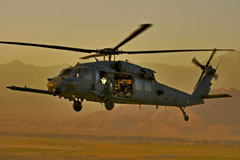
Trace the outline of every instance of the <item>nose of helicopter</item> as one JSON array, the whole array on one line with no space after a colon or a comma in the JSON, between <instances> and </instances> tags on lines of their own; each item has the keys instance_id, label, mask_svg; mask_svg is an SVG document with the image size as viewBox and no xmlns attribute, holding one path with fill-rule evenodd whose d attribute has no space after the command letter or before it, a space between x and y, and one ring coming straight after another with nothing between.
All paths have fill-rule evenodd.
<instances>
[{"instance_id":1,"label":"nose of helicopter","mask_svg":"<svg viewBox=\"0 0 240 160\"><path fill-rule=\"evenodd\" d=\"M47 83L48 91L52 92L56 86L56 83L52 82L50 82L48 84Z\"/></svg>"},{"instance_id":2,"label":"nose of helicopter","mask_svg":"<svg viewBox=\"0 0 240 160\"><path fill-rule=\"evenodd\" d=\"M59 79L53 79L49 81L47 85L48 91L56 95L60 93L61 91L61 80Z\"/></svg>"}]
</instances>

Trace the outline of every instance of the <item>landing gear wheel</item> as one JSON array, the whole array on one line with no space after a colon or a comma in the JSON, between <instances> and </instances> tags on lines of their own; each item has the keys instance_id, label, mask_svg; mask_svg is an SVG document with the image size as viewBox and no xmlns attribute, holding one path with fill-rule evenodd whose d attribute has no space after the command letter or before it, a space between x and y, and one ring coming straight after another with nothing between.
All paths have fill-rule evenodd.
<instances>
[{"instance_id":1,"label":"landing gear wheel","mask_svg":"<svg viewBox=\"0 0 240 160\"><path fill-rule=\"evenodd\" d=\"M105 103L105 108L108 110L112 110L114 108L114 104L111 100L107 100Z\"/></svg>"},{"instance_id":2,"label":"landing gear wheel","mask_svg":"<svg viewBox=\"0 0 240 160\"><path fill-rule=\"evenodd\" d=\"M74 101L73 105L73 109L77 112L81 111L82 109L82 103L79 101Z\"/></svg>"},{"instance_id":3,"label":"landing gear wheel","mask_svg":"<svg viewBox=\"0 0 240 160\"><path fill-rule=\"evenodd\" d=\"M189 120L189 117L184 110L186 108L184 107L179 107L183 114L184 120L187 121Z\"/></svg>"},{"instance_id":4,"label":"landing gear wheel","mask_svg":"<svg viewBox=\"0 0 240 160\"><path fill-rule=\"evenodd\" d=\"M185 115L184 118L185 121L188 121L189 120L189 116Z\"/></svg>"}]
</instances>

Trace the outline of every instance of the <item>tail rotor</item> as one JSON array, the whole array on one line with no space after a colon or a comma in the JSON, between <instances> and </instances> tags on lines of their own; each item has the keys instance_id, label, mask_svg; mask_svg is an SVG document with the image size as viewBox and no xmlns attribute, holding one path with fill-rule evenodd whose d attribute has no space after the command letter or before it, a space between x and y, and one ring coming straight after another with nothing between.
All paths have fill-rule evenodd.
<instances>
[{"instance_id":1,"label":"tail rotor","mask_svg":"<svg viewBox=\"0 0 240 160\"><path fill-rule=\"evenodd\" d=\"M210 73L208 74L212 74L214 75L213 78L216 79L218 78L218 75L215 73L218 67L218 65L216 69L212 68L212 65L211 67L210 63L215 54L217 50L215 47L214 49L206 64L207 65L202 65L195 57L192 59L192 63L196 65L197 66L202 69L202 72L198 81L197 82L196 86L194 87L196 88L202 79L205 74Z\"/></svg>"}]
</instances>

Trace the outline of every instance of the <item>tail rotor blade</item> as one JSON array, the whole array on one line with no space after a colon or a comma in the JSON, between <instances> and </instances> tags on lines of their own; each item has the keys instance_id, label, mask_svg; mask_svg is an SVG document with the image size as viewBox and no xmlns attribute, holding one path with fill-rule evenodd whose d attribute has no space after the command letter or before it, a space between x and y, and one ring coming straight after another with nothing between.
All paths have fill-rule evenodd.
<instances>
[{"instance_id":1,"label":"tail rotor blade","mask_svg":"<svg viewBox=\"0 0 240 160\"><path fill-rule=\"evenodd\" d=\"M219 75L218 74L214 74L213 78L216 80L218 79Z\"/></svg>"},{"instance_id":2,"label":"tail rotor blade","mask_svg":"<svg viewBox=\"0 0 240 160\"><path fill-rule=\"evenodd\" d=\"M207 67L209 65L211 61L217 50L215 47L206 65Z\"/></svg>"},{"instance_id":3,"label":"tail rotor blade","mask_svg":"<svg viewBox=\"0 0 240 160\"><path fill-rule=\"evenodd\" d=\"M220 61L217 66L215 70L216 70L216 71L213 77L216 81L217 80L219 76L220 75L216 74L217 71L222 61L220 59Z\"/></svg>"},{"instance_id":4,"label":"tail rotor blade","mask_svg":"<svg viewBox=\"0 0 240 160\"><path fill-rule=\"evenodd\" d=\"M192 60L192 63L199 67L203 70L206 68L194 57Z\"/></svg>"},{"instance_id":5,"label":"tail rotor blade","mask_svg":"<svg viewBox=\"0 0 240 160\"><path fill-rule=\"evenodd\" d=\"M220 60L216 68L216 72L217 71L222 62L222 60Z\"/></svg>"}]
</instances>

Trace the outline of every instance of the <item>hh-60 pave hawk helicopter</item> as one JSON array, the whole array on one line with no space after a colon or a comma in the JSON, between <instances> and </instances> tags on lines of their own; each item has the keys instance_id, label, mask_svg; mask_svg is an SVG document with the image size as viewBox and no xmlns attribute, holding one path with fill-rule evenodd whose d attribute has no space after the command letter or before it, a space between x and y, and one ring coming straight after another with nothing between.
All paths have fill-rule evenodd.
<instances>
[{"instance_id":1,"label":"hh-60 pave hawk helicopter","mask_svg":"<svg viewBox=\"0 0 240 160\"><path fill-rule=\"evenodd\" d=\"M58 76L52 78L48 78L47 90L31 89L33 88L11 86L6 88L19 91L31 92L45 94L62 97L71 101L73 101L73 109L78 112L82 109L82 101L84 100L104 103L107 110L112 110L114 107L114 103L129 104L142 104L155 105L157 109L159 105L166 106L174 106L179 107L183 114L185 121L189 121L189 118L184 110L188 106L204 104L204 99L214 98L231 97L230 95L222 94L209 95L212 78L216 78L218 77L215 73L217 69L213 68L210 63L216 51L234 51L230 49L197 49L175 50L161 50L139 51L121 51L119 48L137 36L151 26L151 24L143 24L129 36L115 47L113 48L106 48L97 50L77 48L61 46L18 42L0 41L1 44L7 44L40 47L54 49L88 53L97 53L83 57L81 59L95 58L96 62L77 64L73 67L72 66L64 69L60 72ZM154 75L155 71L128 62L120 61L115 61L115 59L115 55L124 54L139 54L158 53L181 52L194 52L197 51L213 51L205 66L203 65L193 58L192 62L202 69L202 73L192 94L189 94L167 86L156 81ZM103 61L98 61L97 57L103 57ZM104 60L107 56L108 60ZM114 60L112 60L112 55Z\"/></svg>"}]
</instances>

